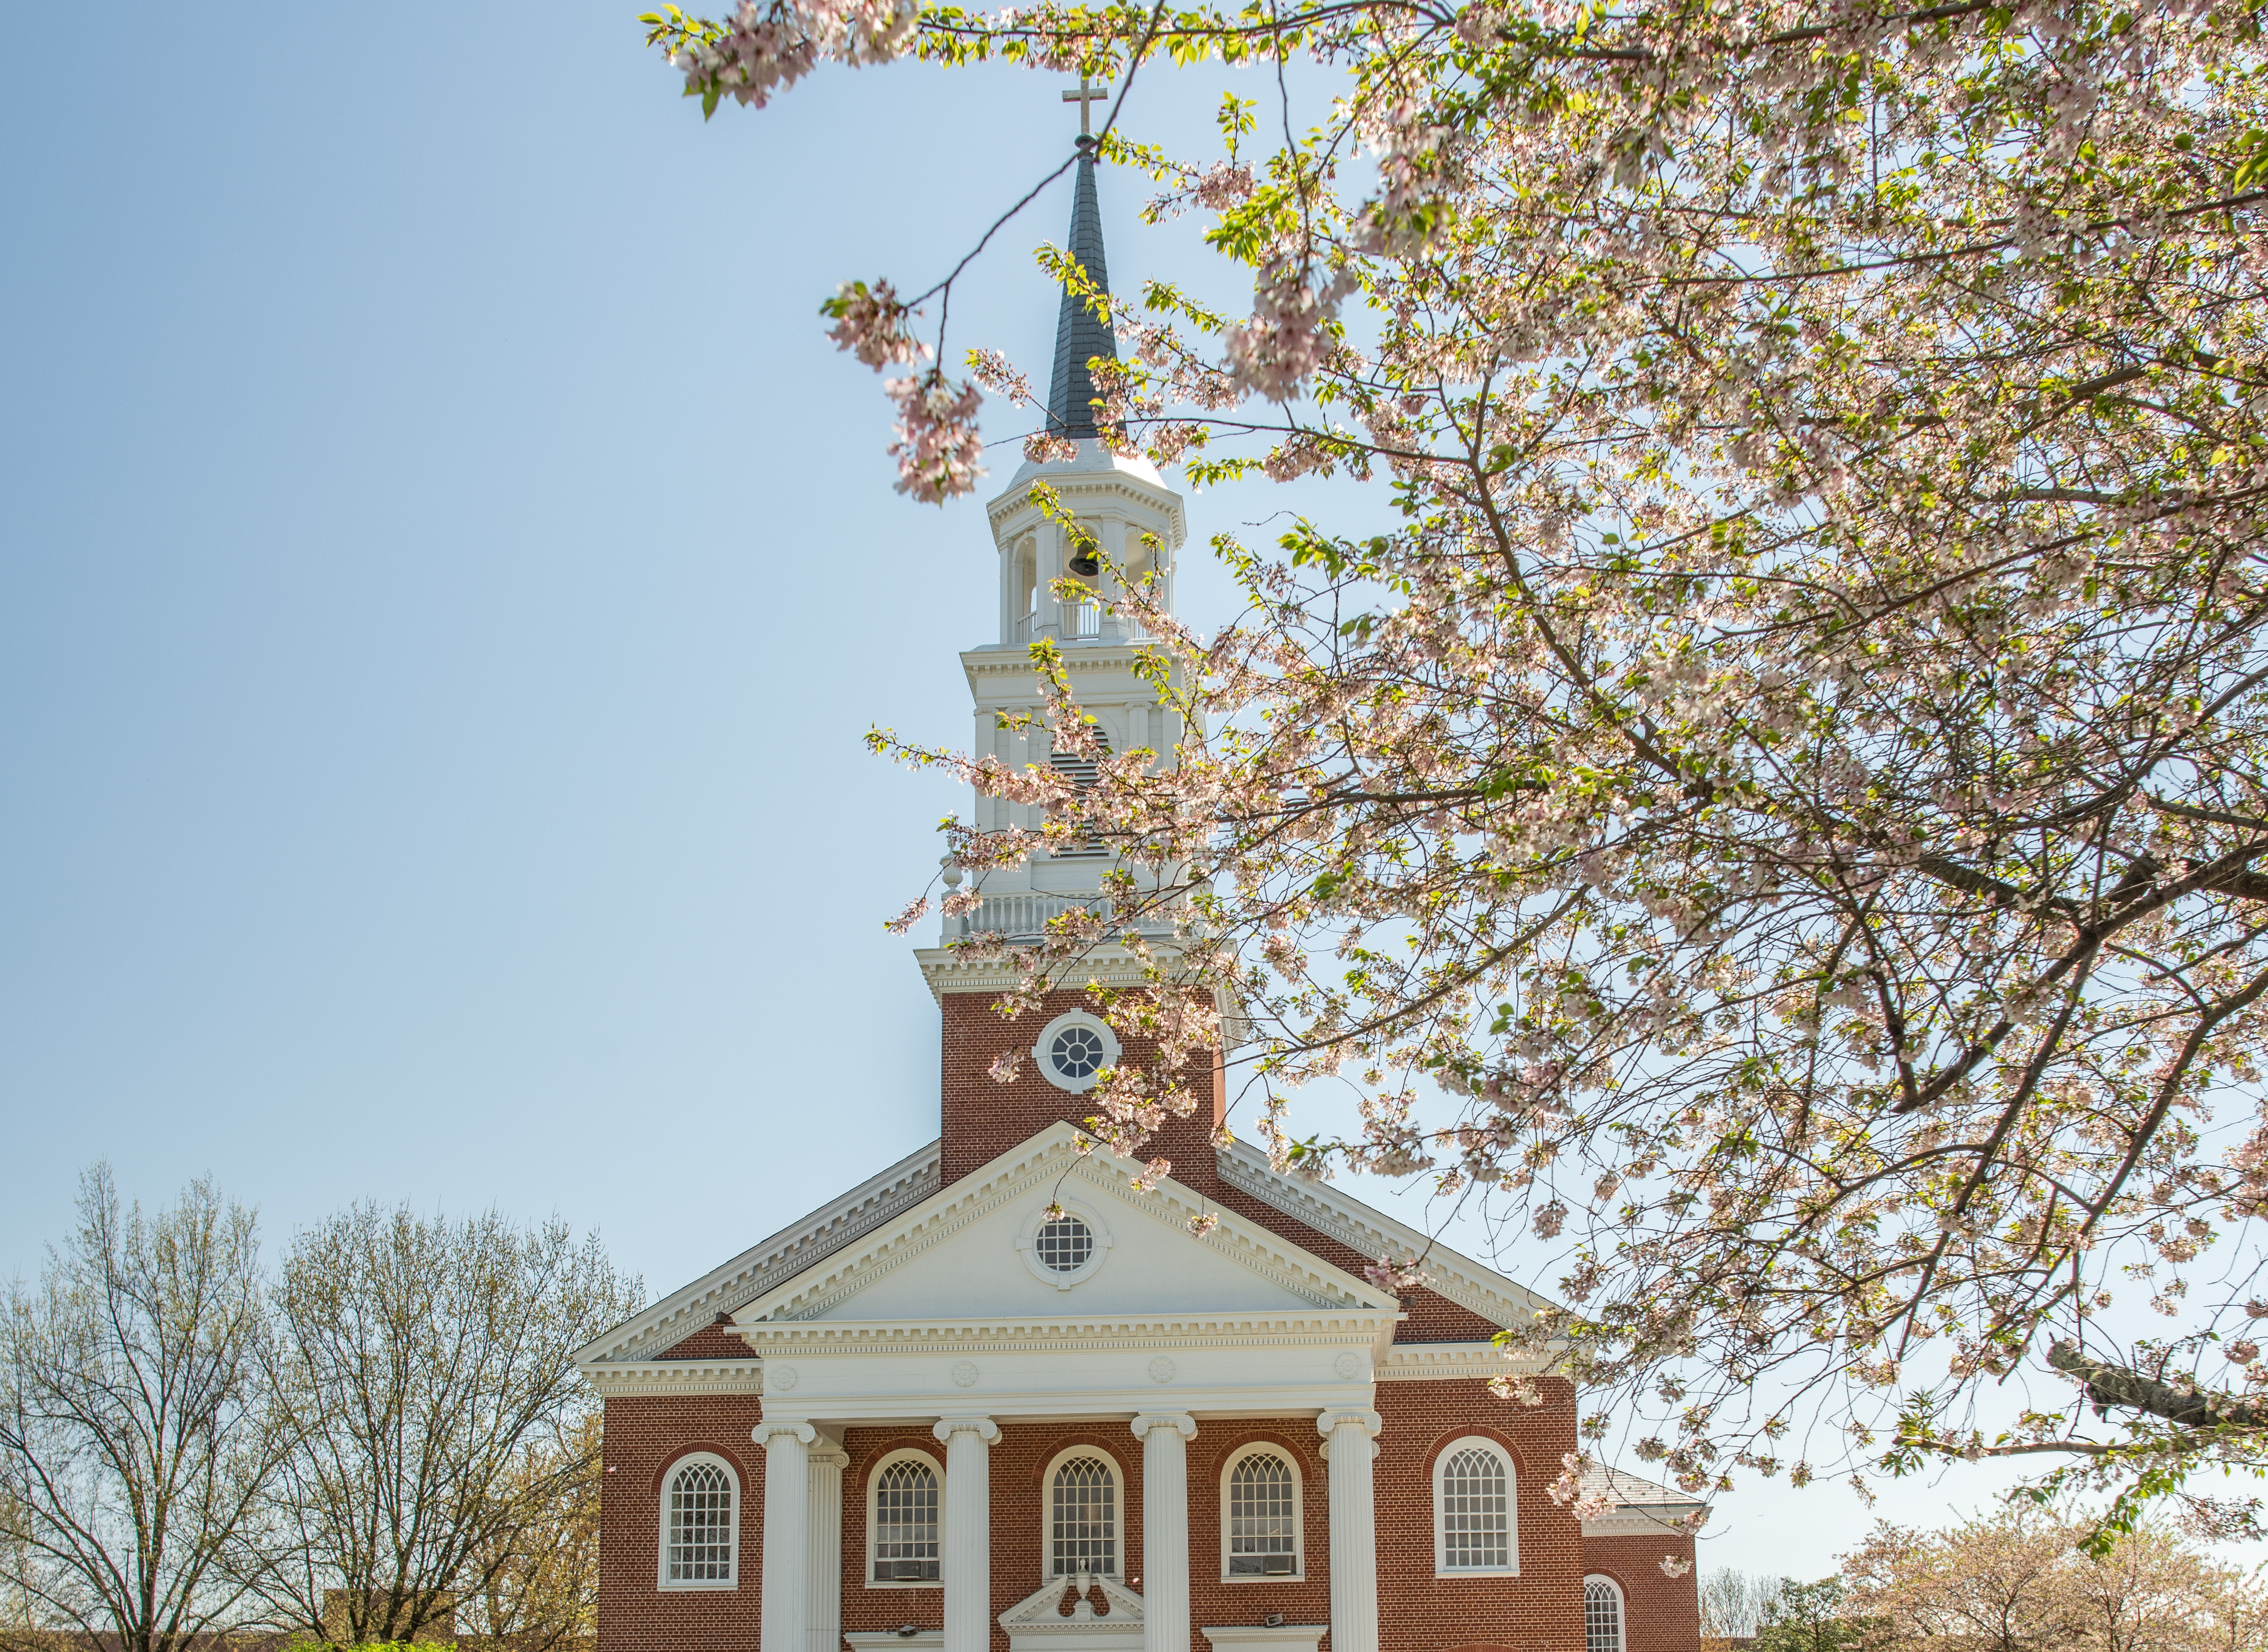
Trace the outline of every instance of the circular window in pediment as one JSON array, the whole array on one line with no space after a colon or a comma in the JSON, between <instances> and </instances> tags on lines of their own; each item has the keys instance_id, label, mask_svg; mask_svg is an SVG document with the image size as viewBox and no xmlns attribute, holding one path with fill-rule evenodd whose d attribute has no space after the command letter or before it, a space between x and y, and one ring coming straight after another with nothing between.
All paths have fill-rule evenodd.
<instances>
[{"instance_id":1,"label":"circular window in pediment","mask_svg":"<svg viewBox=\"0 0 2268 1652\"><path fill-rule=\"evenodd\" d=\"M1064 1291L1091 1277L1105 1260L1112 1243L1109 1233L1091 1207L1066 1202L1040 1205L1026 1221L1015 1244L1028 1270L1037 1280Z\"/></svg>"},{"instance_id":2,"label":"circular window in pediment","mask_svg":"<svg viewBox=\"0 0 2268 1652\"><path fill-rule=\"evenodd\" d=\"M1044 1224L1035 1239L1035 1248L1042 1265L1056 1274L1071 1274L1085 1267L1094 1252L1094 1235L1084 1222L1069 1215Z\"/></svg>"}]
</instances>

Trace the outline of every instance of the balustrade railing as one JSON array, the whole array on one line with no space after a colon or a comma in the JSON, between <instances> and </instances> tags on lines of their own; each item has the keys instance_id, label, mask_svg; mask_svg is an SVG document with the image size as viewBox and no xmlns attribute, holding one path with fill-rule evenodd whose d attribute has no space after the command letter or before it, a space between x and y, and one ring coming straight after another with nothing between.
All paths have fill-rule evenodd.
<instances>
[{"instance_id":1,"label":"balustrade railing","mask_svg":"<svg viewBox=\"0 0 2268 1652\"><path fill-rule=\"evenodd\" d=\"M1107 929L1123 931L1127 924L1113 916L1115 903L1106 897L1021 892L983 897L969 912L945 919L943 938L947 943L974 935L994 931L1011 943L1035 943L1043 937L1049 920L1084 907L1099 913ZM1136 913L1133 926L1144 935L1164 935L1172 933L1176 922L1171 910L1150 909Z\"/></svg>"}]
</instances>

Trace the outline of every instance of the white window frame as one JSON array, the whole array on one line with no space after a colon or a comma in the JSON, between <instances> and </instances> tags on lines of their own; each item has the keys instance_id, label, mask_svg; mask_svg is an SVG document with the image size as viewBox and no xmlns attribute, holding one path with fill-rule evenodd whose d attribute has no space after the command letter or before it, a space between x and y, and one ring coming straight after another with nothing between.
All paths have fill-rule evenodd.
<instances>
[{"instance_id":1,"label":"white window frame","mask_svg":"<svg viewBox=\"0 0 2268 1652\"><path fill-rule=\"evenodd\" d=\"M1591 1573L1584 1576L1584 1652L1590 1652L1588 1612L1590 1588L1594 1583L1604 1583L1612 1593L1616 1607L1616 1645L1612 1652L1627 1652L1629 1626L1627 1597L1618 1581L1607 1574Z\"/></svg>"},{"instance_id":2,"label":"white window frame","mask_svg":"<svg viewBox=\"0 0 2268 1652\"><path fill-rule=\"evenodd\" d=\"M1094 1247L1086 1263L1075 1270L1059 1273L1049 1267L1040 1257L1037 1244L1039 1234L1051 1221L1048 1215L1049 1200L1037 1200L1016 1238L1016 1247L1026 1267L1035 1279L1064 1292L1092 1278L1107 1261L1114 1239L1097 1212L1091 1206L1068 1198L1055 1200L1064 1216L1074 1218L1086 1225L1092 1236Z\"/></svg>"},{"instance_id":3,"label":"white window frame","mask_svg":"<svg viewBox=\"0 0 2268 1652\"><path fill-rule=\"evenodd\" d=\"M1123 1048L1116 1033L1103 1018L1081 1009L1059 1014L1043 1027L1030 1049L1042 1076L1057 1088L1073 1094L1083 1094L1092 1090L1100 1080L1100 1070L1081 1079L1070 1078L1057 1069L1050 1051L1057 1036L1076 1025L1096 1034L1105 1055L1101 1068L1116 1068L1123 1061Z\"/></svg>"},{"instance_id":4,"label":"white window frame","mask_svg":"<svg viewBox=\"0 0 2268 1652\"><path fill-rule=\"evenodd\" d=\"M938 1590L942 1588L941 1570L939 1579L879 1581L875 1576L880 1480L891 1465L906 1461L920 1462L934 1475L938 1489L940 1536L943 1520L946 1479L944 1465L935 1454L918 1448L902 1448L887 1452L871 1466L865 1486L865 1553L863 1569L864 1587L872 1590Z\"/></svg>"},{"instance_id":5,"label":"white window frame","mask_svg":"<svg viewBox=\"0 0 2268 1652\"><path fill-rule=\"evenodd\" d=\"M1055 1572L1053 1519L1056 1476L1061 1468L1072 1459L1091 1457L1102 1463L1110 1476L1113 1487L1113 1571L1104 1575L1122 1583L1127 1574L1128 1525L1125 1472L1118 1459L1108 1450L1093 1443L1082 1443L1065 1448L1049 1461L1041 1481L1040 1570L1043 1585L1071 1575Z\"/></svg>"},{"instance_id":6,"label":"white window frame","mask_svg":"<svg viewBox=\"0 0 2268 1652\"><path fill-rule=\"evenodd\" d=\"M663 1475L658 1501L657 1589L664 1590L730 1590L738 1589L738 1545L743 1509L741 1480L736 1466L728 1459L714 1452L696 1450L671 1461ZM671 1530L671 1501L678 1478L691 1467L713 1466L724 1472L729 1489L730 1503L726 1528L729 1538L728 1576L723 1579L672 1579L668 1576Z\"/></svg>"},{"instance_id":7,"label":"white window frame","mask_svg":"<svg viewBox=\"0 0 2268 1652\"><path fill-rule=\"evenodd\" d=\"M1438 1451L1432 1469L1433 1523L1436 1554L1435 1576L1441 1578L1519 1575L1520 1569L1517 1501L1517 1471L1510 1451L1500 1443L1487 1435L1465 1435L1449 1442ZM1445 1479L1447 1466L1461 1451L1478 1448L1495 1457L1504 1472L1506 1492L1506 1552L1509 1563L1499 1566L1451 1566L1448 1561Z\"/></svg>"},{"instance_id":8,"label":"white window frame","mask_svg":"<svg viewBox=\"0 0 2268 1652\"><path fill-rule=\"evenodd\" d=\"M1295 1454L1272 1442L1256 1442L1232 1451L1222 1468L1219 1483L1220 1522L1220 1573L1222 1581L1239 1584L1270 1583L1305 1580L1305 1487L1303 1472ZM1231 1574L1232 1553L1231 1482L1237 1468L1251 1457L1270 1456L1290 1470L1292 1489L1292 1570L1287 1574Z\"/></svg>"}]
</instances>

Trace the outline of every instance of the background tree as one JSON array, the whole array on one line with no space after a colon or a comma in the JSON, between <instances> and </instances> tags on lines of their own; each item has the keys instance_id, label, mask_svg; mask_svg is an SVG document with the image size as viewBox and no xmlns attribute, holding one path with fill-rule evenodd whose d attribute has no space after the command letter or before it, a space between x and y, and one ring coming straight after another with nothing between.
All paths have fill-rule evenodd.
<instances>
[{"instance_id":1,"label":"background tree","mask_svg":"<svg viewBox=\"0 0 2268 1652\"><path fill-rule=\"evenodd\" d=\"M1734 1568L1721 1568L1703 1575L1698 1587L1702 1634L1706 1638L1753 1638L1766 1611L1778 1597L1781 1581L1762 1575L1752 1577Z\"/></svg>"},{"instance_id":2,"label":"background tree","mask_svg":"<svg viewBox=\"0 0 2268 1652\"><path fill-rule=\"evenodd\" d=\"M247 1549L277 1453L256 1387L265 1326L256 1219L202 1180L190 1183L176 1205L146 1219L138 1206L122 1208L108 1166L98 1165L81 1179L77 1231L50 1252L37 1286L12 1290L0 1329L0 1634L10 1646L52 1644L58 1633L130 1652L173 1652L232 1617L260 1575Z\"/></svg>"},{"instance_id":3,"label":"background tree","mask_svg":"<svg viewBox=\"0 0 2268 1652\"><path fill-rule=\"evenodd\" d=\"M1839 1576L1808 1582L1785 1577L1759 1616L1755 1652L1852 1652L1870 1643L1874 1625L1845 1609L1845 1585Z\"/></svg>"},{"instance_id":4,"label":"background tree","mask_svg":"<svg viewBox=\"0 0 2268 1652\"><path fill-rule=\"evenodd\" d=\"M2121 1535L2099 1553L2080 1553L2066 1575L2078 1637L2094 1652L2175 1652L2210 1641L2213 1599L2221 1581L2216 1569L2162 1528L2146 1526Z\"/></svg>"},{"instance_id":5,"label":"background tree","mask_svg":"<svg viewBox=\"0 0 2268 1652\"><path fill-rule=\"evenodd\" d=\"M1109 438L1210 484L1245 475L1374 478L1392 493L1355 526L1303 520L1272 547L1219 541L1248 611L1209 641L1116 592L1157 638L1146 670L1191 718L1172 768L1123 751L1077 789L1053 769L875 743L1045 814L1045 828L954 832L976 901L987 870L1062 838L1105 839L1123 854L1108 899L1013 950L976 914L972 949L1019 958L1021 1009L1147 907L1179 914L1189 934L1107 1013L1160 1041L1153 1068L1115 1071L1094 1092L1102 1128L1127 1153L1193 1101L1174 1077L1237 1006L1256 1128L1279 1165L1429 1177L1448 1208L1474 1207L1569 1307L1527 1333L1683 1485L2027 1452L2154 1494L2212 1457L2264 1457L2257 1342L2268 1134L2255 1054L2268 1027L2268 271L2261 261L2268 70L2255 0L1281 0L1174 8L1057 1L988 14L908 0L745 0L723 19L652 16L691 96L760 105L822 61L1005 59L1116 77L1102 153L1160 181L1152 217L1207 210L1206 240L1252 274L1250 312L1229 315L1162 283L1105 301L1129 358L1101 369ZM827 308L842 347L898 378L900 487L939 500L976 486L975 387L950 381L913 308L952 284L902 301L888 283L846 287ZM1159 62L1278 64L1322 62L1336 100L1294 109L1300 75L1268 75L1270 107L1227 100L1219 155L1174 152L1123 127L1129 89ZM1351 1083L1362 1127L1331 1137L1291 1111L1299 1084ZM1056 744L1092 746L1056 653L1036 648ZM980 352L974 371L1012 401L1023 381ZM2258 1513L2240 1498L2198 1507L2235 1531ZM2072 1378L2124 1426L2097 1427Z\"/></svg>"},{"instance_id":6,"label":"background tree","mask_svg":"<svg viewBox=\"0 0 2268 1652\"><path fill-rule=\"evenodd\" d=\"M2218 1571L2207 1597L2200 1646L2213 1652L2235 1652L2268 1644L2268 1582L2258 1574L2226 1567Z\"/></svg>"},{"instance_id":7,"label":"background tree","mask_svg":"<svg viewBox=\"0 0 2268 1652\"><path fill-rule=\"evenodd\" d=\"M488 1579L481 1591L458 1596L458 1634L516 1652L541 1652L563 1642L596 1635L599 1576L599 1521L602 1481L600 1453L602 1416L595 1406L578 1411L561 1426L567 1431L526 1445L504 1497L531 1511L526 1524L508 1537L501 1533L502 1565L483 1555L475 1569Z\"/></svg>"},{"instance_id":8,"label":"background tree","mask_svg":"<svg viewBox=\"0 0 2268 1652\"><path fill-rule=\"evenodd\" d=\"M2068 1585L2079 1533L2057 1512L2027 1502L1935 1532L1880 1524L1842 1565L1851 1610L1880 1621L1896 1641L1952 1652L2028 1652L2061 1646L2075 1635L2078 1612Z\"/></svg>"},{"instance_id":9,"label":"background tree","mask_svg":"<svg viewBox=\"0 0 2268 1652\"><path fill-rule=\"evenodd\" d=\"M361 1203L296 1236L276 1291L277 1333L269 1377L275 1428L293 1443L275 1482L272 1514L284 1547L261 1584L274 1609L317 1638L351 1644L411 1640L463 1609L482 1619L490 1601L517 1600L515 1579L526 1578L534 1611L548 1561L533 1546L558 1540L595 1472L597 1434L586 1422L593 1403L568 1363L571 1352L635 1309L639 1287L616 1274L593 1235L578 1243L557 1220L525 1230L493 1214L459 1222Z\"/></svg>"}]
</instances>

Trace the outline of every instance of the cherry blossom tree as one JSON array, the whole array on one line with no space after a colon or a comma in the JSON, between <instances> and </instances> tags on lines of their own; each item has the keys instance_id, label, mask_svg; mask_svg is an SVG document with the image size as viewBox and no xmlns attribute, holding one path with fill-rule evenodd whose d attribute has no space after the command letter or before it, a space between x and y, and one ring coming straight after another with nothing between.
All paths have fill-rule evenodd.
<instances>
[{"instance_id":1,"label":"cherry blossom tree","mask_svg":"<svg viewBox=\"0 0 2268 1652\"><path fill-rule=\"evenodd\" d=\"M1237 7L1042 4L986 14L917 0L744 0L730 18L650 17L691 96L757 105L821 62L1007 61L1114 78L1101 155L1157 180L1152 220L1199 211L1209 244L1250 271L1250 312L1223 314L1166 283L1104 295L1057 254L1051 268L1111 318L1128 360L1094 362L1108 439L1208 483L1324 474L1386 489L1399 525L1366 535L1304 519L1273 545L1217 541L1248 606L1204 638L1132 593L1159 693L1189 714L1179 750L1098 755L1096 783L875 740L1049 815L1043 830L953 833L971 884L1060 835L1112 843L1122 868L1104 899L1015 955L1031 1001L1098 946L1144 947L1129 915L1169 910L1183 930L1108 1012L1162 1052L1098 1086L1098 1127L1126 1153L1192 1101L1174 1075L1232 1025L1250 1129L1285 1166L1430 1178L1566 1304L1507 1340L1548 1350L1606 1418L1638 1418L1628 1446L1686 1486L2019 1453L2122 1493L2113 1525L2161 1493L2225 1532L2250 1527L2258 1506L2198 1468L2268 1465L2258 1340L2268 1142L2257 1062L2268 986L2268 568L2257 525L2268 481L2268 111L2257 4L2096 0L1259 0ZM951 277L919 295L849 286L827 307L843 348L873 368L899 362L901 487L940 502L976 486L977 388L944 375ZM1121 123L1130 86L1179 64L1282 67L1303 59L1341 77L1314 120L1230 98L1219 155L1176 152ZM1355 1090L1362 1127L1339 1137L1301 1123L1304 1085ZM1079 750L1082 725L1059 657L1038 648L1054 740ZM978 353L970 371L1011 409L1030 398L1007 363ZM1381 1258L1382 1278L1422 1277L1423 1258Z\"/></svg>"}]
</instances>

